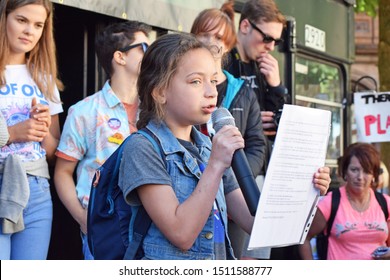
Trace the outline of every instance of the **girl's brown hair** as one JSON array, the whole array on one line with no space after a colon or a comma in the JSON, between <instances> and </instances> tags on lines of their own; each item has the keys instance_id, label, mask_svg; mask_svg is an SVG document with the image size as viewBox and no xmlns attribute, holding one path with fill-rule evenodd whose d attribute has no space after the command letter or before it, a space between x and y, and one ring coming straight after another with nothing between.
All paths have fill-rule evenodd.
<instances>
[{"instance_id":1,"label":"girl's brown hair","mask_svg":"<svg viewBox=\"0 0 390 280\"><path fill-rule=\"evenodd\" d=\"M145 127L150 120L154 119L158 121L162 121L164 116L164 105L158 102L158 94L163 90L169 87L171 81L177 70L182 57L190 51L202 48L207 49L207 47L190 34L178 33L174 34L167 34L160 37L149 47L144 56L142 61L137 85L140 102L140 115L137 124L138 129Z\"/></svg>"}]
</instances>

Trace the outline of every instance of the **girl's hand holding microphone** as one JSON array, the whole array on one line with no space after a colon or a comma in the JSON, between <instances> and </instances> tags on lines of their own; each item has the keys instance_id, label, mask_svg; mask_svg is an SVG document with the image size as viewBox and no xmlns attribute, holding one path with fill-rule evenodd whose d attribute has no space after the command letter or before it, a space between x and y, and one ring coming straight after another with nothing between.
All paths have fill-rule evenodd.
<instances>
[{"instance_id":1,"label":"girl's hand holding microphone","mask_svg":"<svg viewBox=\"0 0 390 280\"><path fill-rule=\"evenodd\" d=\"M224 125L214 136L212 142L212 149L209 164L213 163L217 165L219 163L224 170L230 167L233 155L236 150L244 148L244 140L242 136L237 127L230 125Z\"/></svg>"}]
</instances>

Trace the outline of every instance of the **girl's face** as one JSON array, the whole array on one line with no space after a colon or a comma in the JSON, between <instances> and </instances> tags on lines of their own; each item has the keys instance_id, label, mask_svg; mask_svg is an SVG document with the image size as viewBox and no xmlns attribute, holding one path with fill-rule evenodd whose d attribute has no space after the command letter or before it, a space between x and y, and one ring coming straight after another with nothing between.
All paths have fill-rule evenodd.
<instances>
[{"instance_id":1,"label":"girl's face","mask_svg":"<svg viewBox=\"0 0 390 280\"><path fill-rule=\"evenodd\" d=\"M177 70L171 80L167 89L163 90L162 95L166 110L165 117L165 121L171 129L182 127L187 127L192 125L206 123L210 118L211 114L216 108L217 97L216 80L217 74L215 62L210 52L206 49L201 48L189 51L181 59L178 65Z\"/></svg>"},{"instance_id":2,"label":"girl's face","mask_svg":"<svg viewBox=\"0 0 390 280\"><path fill-rule=\"evenodd\" d=\"M8 14L6 22L6 30L10 48L10 63L25 63L25 54L31 51L35 46L41 37L42 35L47 15L45 8L41 5L34 4L30 4L18 8Z\"/></svg>"},{"instance_id":3,"label":"girl's face","mask_svg":"<svg viewBox=\"0 0 390 280\"><path fill-rule=\"evenodd\" d=\"M348 166L345 178L349 187L358 191L362 191L363 189L370 188L371 186L372 181L374 177L373 174L367 173L364 171L358 159L354 156L351 159L349 166Z\"/></svg>"},{"instance_id":4,"label":"girl's face","mask_svg":"<svg viewBox=\"0 0 390 280\"><path fill-rule=\"evenodd\" d=\"M225 31L225 26L220 27L222 28L215 28L215 29L208 32L201 33L196 35L197 39L201 41L210 48L210 50L216 58L221 57L226 53L229 51L225 43L222 39Z\"/></svg>"}]
</instances>

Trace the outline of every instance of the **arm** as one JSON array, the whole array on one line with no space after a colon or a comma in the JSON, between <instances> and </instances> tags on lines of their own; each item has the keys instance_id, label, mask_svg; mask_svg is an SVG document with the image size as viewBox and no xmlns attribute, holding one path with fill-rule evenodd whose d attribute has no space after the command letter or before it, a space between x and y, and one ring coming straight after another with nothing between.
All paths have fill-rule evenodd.
<instances>
[{"instance_id":1,"label":"arm","mask_svg":"<svg viewBox=\"0 0 390 280\"><path fill-rule=\"evenodd\" d=\"M388 232L389 232L387 241L386 242L387 246L390 247L390 219L388 222L387 220Z\"/></svg>"},{"instance_id":2,"label":"arm","mask_svg":"<svg viewBox=\"0 0 390 280\"><path fill-rule=\"evenodd\" d=\"M35 96L32 101L30 112L30 118L44 123L49 129L48 133L46 135L42 141L42 147L45 149L48 161L54 163L55 158L54 155L56 148L57 148L60 136L60 130L59 125L58 114L51 116L49 106L43 104L37 103Z\"/></svg>"},{"instance_id":3,"label":"arm","mask_svg":"<svg viewBox=\"0 0 390 280\"><path fill-rule=\"evenodd\" d=\"M264 135L263 128L261 124L260 109L257 99L254 92L251 90L247 93L249 93L249 99L250 105L248 117L244 126L247 129L243 132L245 143L245 148L244 150L253 174L255 177L260 174L264 164L265 160L265 155L266 145ZM248 90L250 88L245 88Z\"/></svg>"},{"instance_id":4,"label":"arm","mask_svg":"<svg viewBox=\"0 0 390 280\"><path fill-rule=\"evenodd\" d=\"M287 92L287 90L281 83L278 62L271 54L267 53L262 55L257 61L260 72L263 75L266 82L264 97L264 106L263 104L265 110L261 112L262 116L262 121L265 135L270 136L276 135L276 130L277 128L274 122L273 116L275 112L283 108L285 101L284 99Z\"/></svg>"},{"instance_id":5,"label":"arm","mask_svg":"<svg viewBox=\"0 0 390 280\"><path fill-rule=\"evenodd\" d=\"M325 195L327 192L329 188L331 182L330 173L330 168L328 167L323 167L319 168L317 173L315 173L313 177L314 187L318 189L319 190L321 195Z\"/></svg>"},{"instance_id":6,"label":"arm","mask_svg":"<svg viewBox=\"0 0 390 280\"><path fill-rule=\"evenodd\" d=\"M226 168L230 166L233 154L236 149L243 148L244 142L237 128L232 126L225 126L213 137L213 146L209 162L196 187L192 193L184 202L180 204L171 186L165 185L144 185L137 188L139 197L144 207L155 224L170 242L182 250L186 250L190 249L201 231L210 215L222 176Z\"/></svg>"},{"instance_id":7,"label":"arm","mask_svg":"<svg viewBox=\"0 0 390 280\"><path fill-rule=\"evenodd\" d=\"M324 231L327 226L327 222L322 212L318 209L314 218L311 226L304 243L301 245L299 245L299 251L302 259L312 259L312 253L310 241L313 237L317 235L321 232ZM322 195L325 195L329 187L331 181L330 176L330 170L328 166L319 168L317 173L314 174L313 180L315 188L319 190Z\"/></svg>"},{"instance_id":8,"label":"arm","mask_svg":"<svg viewBox=\"0 0 390 280\"><path fill-rule=\"evenodd\" d=\"M268 136L272 136L276 135L277 128L274 117L275 113L280 111L283 107L285 103L285 97L288 90L282 85L275 87L270 87L268 84L266 87L266 92L264 95L265 111L261 111L261 117L263 125L264 133Z\"/></svg>"},{"instance_id":9,"label":"arm","mask_svg":"<svg viewBox=\"0 0 390 280\"><path fill-rule=\"evenodd\" d=\"M287 95L287 88L280 84L279 86L275 87L267 86L267 91L265 95L265 111L268 111L275 112L283 108L283 107L285 103L285 98Z\"/></svg>"},{"instance_id":10,"label":"arm","mask_svg":"<svg viewBox=\"0 0 390 280\"><path fill-rule=\"evenodd\" d=\"M47 134L49 130L45 123L36 120L31 118L8 127L9 137L8 143L21 142L28 142L33 141L38 142L42 142L44 138Z\"/></svg>"},{"instance_id":11,"label":"arm","mask_svg":"<svg viewBox=\"0 0 390 280\"><path fill-rule=\"evenodd\" d=\"M10 137L9 138L9 143L16 142L27 142L32 141L41 142L42 147L46 150L47 158L49 162L53 162L55 158L54 157L54 152L57 147L60 134L58 115L50 116L49 106L42 104L36 104L36 99L34 98L32 102L32 106L30 110L30 118L26 120L8 128Z\"/></svg>"},{"instance_id":12,"label":"arm","mask_svg":"<svg viewBox=\"0 0 390 280\"><path fill-rule=\"evenodd\" d=\"M390 251L387 252L387 253L381 256L377 257L373 257L374 259L381 260L390 260ZM388 237L386 241L386 246L389 247L390 247L390 234L388 234ZM390 219L388 222L387 220L387 225L389 230L387 231L390 232Z\"/></svg>"},{"instance_id":13,"label":"arm","mask_svg":"<svg viewBox=\"0 0 390 280\"><path fill-rule=\"evenodd\" d=\"M311 246L310 241L313 237L317 235L325 229L327 225L326 221L321 211L318 209L316 213L309 231L303 244L299 245L299 252L301 256L302 259L304 259L308 260L313 259Z\"/></svg>"},{"instance_id":14,"label":"arm","mask_svg":"<svg viewBox=\"0 0 390 280\"><path fill-rule=\"evenodd\" d=\"M278 62L270 53L264 53L260 55L260 56L257 60L257 62L260 72L264 75L268 85L271 87L276 87L280 85L281 83Z\"/></svg>"},{"instance_id":15,"label":"arm","mask_svg":"<svg viewBox=\"0 0 390 280\"><path fill-rule=\"evenodd\" d=\"M42 147L45 149L48 162L54 165L55 161L55 152L59 142L60 134L60 130L59 119L58 114L51 116L51 124L49 130L49 132L43 140L42 143Z\"/></svg>"},{"instance_id":16,"label":"arm","mask_svg":"<svg viewBox=\"0 0 390 280\"><path fill-rule=\"evenodd\" d=\"M265 111L275 111L283 108L284 102L284 97L287 91L285 87L281 83L278 62L270 53L266 53L261 55L257 61L259 67L260 73L264 76L266 83L266 87L267 91L265 95Z\"/></svg>"},{"instance_id":17,"label":"arm","mask_svg":"<svg viewBox=\"0 0 390 280\"><path fill-rule=\"evenodd\" d=\"M85 234L87 231L87 210L83 208L77 196L75 185L73 178L73 174L78 162L79 161L71 161L63 159L58 156L55 167L54 178L55 187L59 197L62 202L67 209L75 220L80 224L81 230Z\"/></svg>"},{"instance_id":18,"label":"arm","mask_svg":"<svg viewBox=\"0 0 390 280\"><path fill-rule=\"evenodd\" d=\"M229 217L245 231L250 235L252 228L254 221L254 217L250 213L242 193L240 187L231 192L226 195L226 200Z\"/></svg>"}]
</instances>

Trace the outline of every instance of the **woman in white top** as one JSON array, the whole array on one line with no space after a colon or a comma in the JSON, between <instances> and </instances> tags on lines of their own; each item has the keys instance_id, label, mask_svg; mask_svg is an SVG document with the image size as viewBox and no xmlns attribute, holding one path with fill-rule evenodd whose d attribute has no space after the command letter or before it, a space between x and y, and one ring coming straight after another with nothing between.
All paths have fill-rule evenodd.
<instances>
[{"instance_id":1,"label":"woman in white top","mask_svg":"<svg viewBox=\"0 0 390 280\"><path fill-rule=\"evenodd\" d=\"M46 259L50 240L52 217L52 204L48 180L49 174L47 161L54 159L54 153L57 146L60 133L58 114L63 111L58 90L63 88L62 84L57 78L57 67L53 35L52 6L50 0L1 0L0 7L0 131L0 259Z\"/></svg>"}]
</instances>

